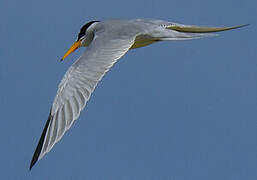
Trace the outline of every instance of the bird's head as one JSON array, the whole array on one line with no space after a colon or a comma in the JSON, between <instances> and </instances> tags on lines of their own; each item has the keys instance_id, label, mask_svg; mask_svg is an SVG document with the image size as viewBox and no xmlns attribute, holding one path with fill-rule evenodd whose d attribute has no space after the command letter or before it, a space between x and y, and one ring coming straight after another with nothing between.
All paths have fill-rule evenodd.
<instances>
[{"instance_id":1,"label":"bird's head","mask_svg":"<svg viewBox=\"0 0 257 180\"><path fill-rule=\"evenodd\" d=\"M90 22L89 22L83 26L82 27L79 32L78 37L76 41L64 55L61 60L62 61L73 52L78 48L82 46L88 46L93 39L93 35L92 30L90 32L89 28L90 29L89 27L93 27L91 25L100 21L92 21Z\"/></svg>"}]
</instances>

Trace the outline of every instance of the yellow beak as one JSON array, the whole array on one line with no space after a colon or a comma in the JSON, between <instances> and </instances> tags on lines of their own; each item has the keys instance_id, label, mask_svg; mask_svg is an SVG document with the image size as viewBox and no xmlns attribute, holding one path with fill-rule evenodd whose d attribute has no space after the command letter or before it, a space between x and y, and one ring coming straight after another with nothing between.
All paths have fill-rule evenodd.
<instances>
[{"instance_id":1,"label":"yellow beak","mask_svg":"<svg viewBox=\"0 0 257 180\"><path fill-rule=\"evenodd\" d=\"M73 52L79 47L81 46L81 41L79 40L80 41L76 41L64 55L61 60L62 61Z\"/></svg>"}]
</instances>

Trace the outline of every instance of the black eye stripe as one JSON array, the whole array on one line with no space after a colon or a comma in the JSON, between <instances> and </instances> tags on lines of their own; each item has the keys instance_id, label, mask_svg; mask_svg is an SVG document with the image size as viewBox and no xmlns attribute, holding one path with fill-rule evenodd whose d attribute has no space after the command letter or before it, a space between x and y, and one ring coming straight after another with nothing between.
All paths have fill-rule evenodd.
<instances>
[{"instance_id":1,"label":"black eye stripe","mask_svg":"<svg viewBox=\"0 0 257 180\"><path fill-rule=\"evenodd\" d=\"M85 35L86 31L90 25L91 26L93 23L98 22L100 21L92 21L88 23L83 26L80 30L79 34L78 35L78 39L76 40L78 40Z\"/></svg>"}]
</instances>

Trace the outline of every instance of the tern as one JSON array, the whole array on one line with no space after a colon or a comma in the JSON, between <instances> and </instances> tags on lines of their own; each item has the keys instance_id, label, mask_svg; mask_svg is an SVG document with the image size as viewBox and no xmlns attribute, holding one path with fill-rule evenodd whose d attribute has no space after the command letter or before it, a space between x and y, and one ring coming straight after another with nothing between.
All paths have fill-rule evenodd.
<instances>
[{"instance_id":1,"label":"tern","mask_svg":"<svg viewBox=\"0 0 257 180\"><path fill-rule=\"evenodd\" d=\"M58 89L51 108L50 113L35 151L30 164L30 170L38 160L51 150L56 143L61 139L64 134L71 126L76 119L78 119L80 113L86 105L97 84L111 67L124 55L131 49L143 47L159 41L176 40L183 40L196 39L213 35L212 33L215 32L223 31L240 28L249 24L229 27L204 27L189 25L185 25L167 21L152 19L136 19L134 20L117 20L95 21L88 22L81 28L76 41L64 55L61 60L64 60L67 56L80 47L88 47L85 51L73 64L68 70L59 84Z\"/></svg>"}]
</instances>

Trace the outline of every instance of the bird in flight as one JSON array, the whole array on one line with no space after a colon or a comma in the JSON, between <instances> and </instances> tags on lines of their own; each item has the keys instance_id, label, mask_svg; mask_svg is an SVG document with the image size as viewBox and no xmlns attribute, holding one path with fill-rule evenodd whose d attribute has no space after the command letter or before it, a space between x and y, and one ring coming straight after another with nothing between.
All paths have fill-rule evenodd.
<instances>
[{"instance_id":1,"label":"bird in flight","mask_svg":"<svg viewBox=\"0 0 257 180\"><path fill-rule=\"evenodd\" d=\"M92 21L86 24L81 28L76 41L67 52L66 52L61 60L64 60L67 56L80 47L88 47L85 51L73 64L68 70L59 84L58 89L51 108L49 116L42 133L30 164L30 170L38 160L51 150L56 143L61 139L64 134L71 126L85 106L97 84L105 74L114 64L116 62L131 49L143 47L159 41L176 40L183 40L196 39L213 35L212 32L216 32L229 30L238 28L248 25L244 25L229 27L202 27L189 25L185 25L166 21L150 19L137 19L133 20L118 20L96 21Z\"/></svg>"}]
</instances>

